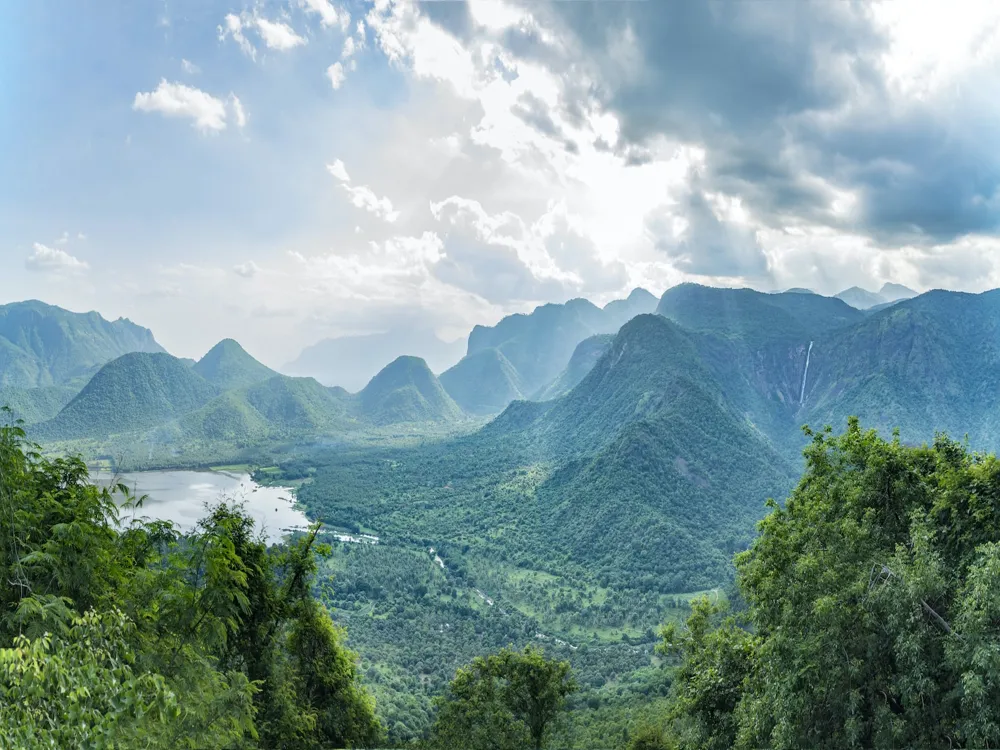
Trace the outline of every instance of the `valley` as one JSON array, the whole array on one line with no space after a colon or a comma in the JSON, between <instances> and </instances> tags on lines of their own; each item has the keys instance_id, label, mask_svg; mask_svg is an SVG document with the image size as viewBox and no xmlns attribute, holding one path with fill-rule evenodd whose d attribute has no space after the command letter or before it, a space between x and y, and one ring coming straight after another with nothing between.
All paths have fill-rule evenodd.
<instances>
[{"instance_id":1,"label":"valley","mask_svg":"<svg viewBox=\"0 0 1000 750\"><path fill-rule=\"evenodd\" d=\"M242 499L257 522L267 519L269 542L284 530L320 520L331 554L320 563L316 591L361 657L361 669L392 744L425 737L434 720L434 703L461 664L505 646L537 644L570 664L581 688L571 699L561 741L565 746L602 749L605 735L627 738L642 717L664 710L671 682L657 650L663 623L682 623L703 594L719 605L738 595L733 557L751 545L770 498L780 502L793 491L803 468L804 424L842 429L851 415L888 436L896 426L907 443L930 442L941 428L983 450L997 448L1000 395L994 363L1000 359L1000 291L977 295L935 291L868 311L801 290L777 294L683 284L656 298L641 290L602 309L580 299L472 330L465 357L437 376L420 357L397 356L355 393L305 377L288 377L262 365L233 340L224 340L194 363L160 351L122 351L84 381L64 366L0 392L45 455L81 454L96 470L123 472L123 480L151 498L141 512L191 529L206 499ZM237 473L195 474L195 470L238 465ZM116 343L154 349L151 338ZM45 371L18 361L18 371Z\"/></svg>"}]
</instances>

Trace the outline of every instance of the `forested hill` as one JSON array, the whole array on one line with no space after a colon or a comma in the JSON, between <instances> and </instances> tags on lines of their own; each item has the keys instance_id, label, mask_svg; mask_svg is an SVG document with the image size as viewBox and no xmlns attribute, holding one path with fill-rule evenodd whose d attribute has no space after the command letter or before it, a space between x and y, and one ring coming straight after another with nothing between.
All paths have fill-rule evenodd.
<instances>
[{"instance_id":1,"label":"forested hill","mask_svg":"<svg viewBox=\"0 0 1000 750\"><path fill-rule=\"evenodd\" d=\"M0 385L21 388L44 387L68 384L75 380L85 379L106 363L128 352L163 352L149 330L136 325L127 319L108 321L95 312L75 313L34 300L0 305Z\"/></svg>"}]
</instances>

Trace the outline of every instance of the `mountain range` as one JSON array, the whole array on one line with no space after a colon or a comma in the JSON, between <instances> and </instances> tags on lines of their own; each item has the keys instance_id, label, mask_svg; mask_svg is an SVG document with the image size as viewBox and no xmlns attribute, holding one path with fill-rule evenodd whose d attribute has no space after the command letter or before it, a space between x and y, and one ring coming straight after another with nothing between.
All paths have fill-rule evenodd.
<instances>
[{"instance_id":1,"label":"mountain range","mask_svg":"<svg viewBox=\"0 0 1000 750\"><path fill-rule=\"evenodd\" d=\"M95 312L75 313L34 300L0 305L0 387L29 388L78 384L82 386L98 368L115 358L129 352L164 352L150 331L122 318L109 322Z\"/></svg>"}]
</instances>

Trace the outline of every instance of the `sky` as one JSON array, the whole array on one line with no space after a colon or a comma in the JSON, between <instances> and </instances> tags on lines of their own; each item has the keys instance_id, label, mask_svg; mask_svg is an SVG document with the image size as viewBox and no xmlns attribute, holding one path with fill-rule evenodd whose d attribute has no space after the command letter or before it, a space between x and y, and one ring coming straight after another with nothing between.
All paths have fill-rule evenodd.
<instances>
[{"instance_id":1,"label":"sky","mask_svg":"<svg viewBox=\"0 0 1000 750\"><path fill-rule=\"evenodd\" d=\"M657 294L682 281L773 290L804 286L829 295L854 284L875 289L885 282L977 292L1000 285L1000 12L995 2L678 2L665 0L412 2L400 0L147 0L35 1L0 6L0 303L30 298L145 324L174 355L198 357L223 337L234 337L266 363L279 367L315 340L331 336L430 328L447 340L540 304L583 296L601 304L642 286Z\"/></svg>"}]
</instances>

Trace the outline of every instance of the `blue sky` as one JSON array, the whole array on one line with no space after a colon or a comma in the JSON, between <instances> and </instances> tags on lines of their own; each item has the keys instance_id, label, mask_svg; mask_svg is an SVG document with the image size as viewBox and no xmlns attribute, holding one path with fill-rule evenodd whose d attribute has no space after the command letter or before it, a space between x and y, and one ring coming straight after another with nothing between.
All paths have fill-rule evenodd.
<instances>
[{"instance_id":1,"label":"blue sky","mask_svg":"<svg viewBox=\"0 0 1000 750\"><path fill-rule=\"evenodd\" d=\"M657 293L682 280L773 289L804 285L828 294L855 283L874 288L886 281L978 291L998 284L998 14L991 3L959 2L937 8L900 3L566 3L285 0L243 4L210 0L68 3L38 0L0 7L0 171L0 303L29 297L147 324L171 352L197 357L223 336L234 336L269 364L281 366L307 344L326 336L431 326L447 339L537 304L582 295L603 303L640 284Z\"/></svg>"}]
</instances>

